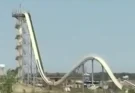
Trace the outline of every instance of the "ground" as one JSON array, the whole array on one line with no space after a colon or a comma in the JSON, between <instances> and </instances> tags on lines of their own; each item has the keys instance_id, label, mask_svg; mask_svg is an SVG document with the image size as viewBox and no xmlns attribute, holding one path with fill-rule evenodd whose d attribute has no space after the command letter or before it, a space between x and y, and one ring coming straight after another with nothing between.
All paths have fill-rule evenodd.
<instances>
[{"instance_id":1,"label":"ground","mask_svg":"<svg viewBox=\"0 0 135 93\"><path fill-rule=\"evenodd\" d=\"M67 93L67 92L63 92L65 91L61 88L54 88L51 90L47 89L49 88L44 88L34 87L30 85L26 85L17 83L17 85L16 83L13 87L13 93ZM105 91L101 89L98 89L94 91L90 90L85 88L84 91L84 93L111 93L111 92L107 90ZM71 92L68 92L69 93L83 93L82 88L78 88L76 89L75 87L74 90L73 88ZM118 91L120 92L116 92L119 93L124 93L122 91Z\"/></svg>"}]
</instances>

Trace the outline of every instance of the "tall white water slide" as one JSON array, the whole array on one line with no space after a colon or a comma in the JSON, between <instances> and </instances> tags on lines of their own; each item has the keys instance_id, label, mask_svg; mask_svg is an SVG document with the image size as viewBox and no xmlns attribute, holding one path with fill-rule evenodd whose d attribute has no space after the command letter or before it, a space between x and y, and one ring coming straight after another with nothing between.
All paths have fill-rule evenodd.
<instances>
[{"instance_id":1,"label":"tall white water slide","mask_svg":"<svg viewBox=\"0 0 135 93\"><path fill-rule=\"evenodd\" d=\"M49 80L45 74L44 72L44 68L43 67L41 58L39 50L38 45L36 38L35 31L34 33L34 28L32 22L31 16L29 12L25 12L21 13L13 13L13 15L12 16L18 19L18 17L21 17L25 19L26 21L27 27L28 25L28 30L29 32L32 45L32 47L34 54L36 62L37 67L40 74L43 80L49 85L51 85L56 86L60 84L67 78L68 78L73 71L82 65L86 62L90 60L94 60L93 59L100 63L104 68L108 74L109 76L117 87L122 90L122 86L123 87L120 83L116 78L109 67L106 63L105 60L104 61L101 57L97 56L89 55L81 59L76 66L75 66L66 74L59 80L54 82Z\"/></svg>"}]
</instances>

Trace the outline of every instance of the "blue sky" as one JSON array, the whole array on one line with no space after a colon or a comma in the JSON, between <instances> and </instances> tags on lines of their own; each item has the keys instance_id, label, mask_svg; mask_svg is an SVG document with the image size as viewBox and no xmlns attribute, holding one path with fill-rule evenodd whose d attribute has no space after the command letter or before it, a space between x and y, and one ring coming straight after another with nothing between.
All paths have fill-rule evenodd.
<instances>
[{"instance_id":1,"label":"blue sky","mask_svg":"<svg viewBox=\"0 0 135 93\"><path fill-rule=\"evenodd\" d=\"M107 62L107 63L111 68L113 72L135 72L135 41L134 43L135 37L135 8L134 3L135 5L135 0L76 0L1 0L0 7L1 14L0 17L1 22L0 23L0 45L1 43L0 51L0 55L1 59L0 63L6 64L6 68L12 68L16 67L16 63L15 58L16 54L15 47L16 43L15 38L16 33L14 27L15 21L12 17L12 11L17 9L19 7L19 3L22 2L22 8L26 10L30 11L33 21L34 26L36 33L45 70L52 72L56 72L58 71L62 72L66 72L83 56L90 54L96 54L104 58ZM102 68L97 67L95 67L96 72L97 71Z\"/></svg>"}]
</instances>

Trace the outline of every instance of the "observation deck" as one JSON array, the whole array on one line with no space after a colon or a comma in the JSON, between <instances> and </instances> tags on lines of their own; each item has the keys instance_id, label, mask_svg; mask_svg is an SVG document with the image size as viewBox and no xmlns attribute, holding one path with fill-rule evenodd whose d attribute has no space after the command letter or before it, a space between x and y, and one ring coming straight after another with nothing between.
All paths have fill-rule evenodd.
<instances>
[{"instance_id":1,"label":"observation deck","mask_svg":"<svg viewBox=\"0 0 135 93\"><path fill-rule=\"evenodd\" d=\"M22 12L18 11L14 12L12 12L12 17L15 17L17 19L21 18L25 18L25 16Z\"/></svg>"}]
</instances>

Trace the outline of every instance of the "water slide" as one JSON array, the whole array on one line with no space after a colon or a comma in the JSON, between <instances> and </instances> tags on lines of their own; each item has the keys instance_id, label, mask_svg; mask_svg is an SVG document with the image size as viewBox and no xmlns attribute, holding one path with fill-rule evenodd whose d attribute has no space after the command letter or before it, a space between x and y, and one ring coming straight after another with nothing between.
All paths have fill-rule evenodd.
<instances>
[{"instance_id":1,"label":"water slide","mask_svg":"<svg viewBox=\"0 0 135 93\"><path fill-rule=\"evenodd\" d=\"M94 60L93 59L100 63L104 68L114 83L118 88L122 90L122 86L123 87L116 78L109 67L106 63L102 58L98 56L90 55L86 56L79 61L77 65L76 65L66 74L59 80L54 82L49 80L45 74L44 73L44 69L43 67L41 58L39 50L38 45L36 38L35 32L34 29L32 22L31 16L30 13L26 12L22 13L18 13L18 15L16 12L13 16L13 17L17 16L21 16L19 15L23 16L26 21L27 27L28 25L28 30L30 34L31 44L32 42L32 47L34 54L36 62L37 67L40 74L43 80L49 85L51 85L56 86L60 84L67 78L68 78L73 71L82 65L86 62L90 60Z\"/></svg>"}]
</instances>

